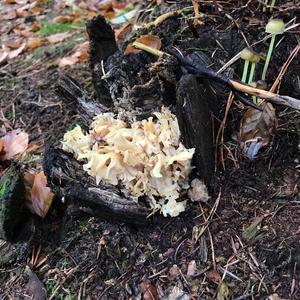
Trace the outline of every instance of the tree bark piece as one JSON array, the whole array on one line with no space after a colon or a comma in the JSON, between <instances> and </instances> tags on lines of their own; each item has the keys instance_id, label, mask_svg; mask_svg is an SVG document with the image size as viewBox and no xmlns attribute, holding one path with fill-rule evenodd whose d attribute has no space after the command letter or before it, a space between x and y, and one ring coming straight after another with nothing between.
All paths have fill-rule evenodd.
<instances>
[{"instance_id":1,"label":"tree bark piece","mask_svg":"<svg viewBox=\"0 0 300 300\"><path fill-rule=\"evenodd\" d=\"M107 107L101 104L90 98L84 90L80 87L79 83L72 78L68 76L62 76L56 85L56 92L62 99L64 101L69 105L73 105L82 119L85 126L88 128L94 116L108 111Z\"/></svg>"},{"instance_id":2,"label":"tree bark piece","mask_svg":"<svg viewBox=\"0 0 300 300\"><path fill-rule=\"evenodd\" d=\"M60 149L55 149L51 148L45 152L43 165L47 180L49 185L58 197L64 198L66 203L69 207L69 211L73 212L78 210L97 217L134 224L144 224L151 221L147 217L151 212L151 210L139 202L138 204L132 197L123 197L117 187L108 185L96 185L95 180L84 171L81 164L70 154Z\"/></svg>"},{"instance_id":3,"label":"tree bark piece","mask_svg":"<svg viewBox=\"0 0 300 300\"><path fill-rule=\"evenodd\" d=\"M109 91L101 79L103 75L103 63L109 57L118 51L118 47L116 43L115 36L114 32L111 27L106 21L104 17L99 15L87 23L87 32L89 37L90 45L90 66L92 74L92 79L99 101L103 104L107 106L112 106L112 100Z\"/></svg>"},{"instance_id":4,"label":"tree bark piece","mask_svg":"<svg viewBox=\"0 0 300 300\"><path fill-rule=\"evenodd\" d=\"M210 90L205 83L199 83L194 75L184 75L178 83L177 92L177 115L182 138L185 146L191 148L195 148L194 160L197 168L197 171L204 180L207 185L210 185L214 168L213 134L212 129L211 110L209 109L208 102L214 95L208 91Z\"/></svg>"}]
</instances>

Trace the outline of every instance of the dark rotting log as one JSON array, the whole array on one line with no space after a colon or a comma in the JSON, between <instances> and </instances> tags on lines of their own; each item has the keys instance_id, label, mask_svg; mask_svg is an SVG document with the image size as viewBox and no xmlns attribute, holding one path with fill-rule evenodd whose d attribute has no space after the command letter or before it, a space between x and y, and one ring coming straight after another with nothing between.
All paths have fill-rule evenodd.
<instances>
[{"instance_id":1,"label":"dark rotting log","mask_svg":"<svg viewBox=\"0 0 300 300\"><path fill-rule=\"evenodd\" d=\"M114 32L111 27L106 21L104 17L99 15L88 22L86 27L89 38L90 44L90 66L92 74L92 79L97 95L99 101L103 104L107 106L112 106L112 101L109 95L109 92L101 79L103 75L102 68L101 64L110 56L114 54L118 49L118 47L115 38Z\"/></svg>"},{"instance_id":2,"label":"dark rotting log","mask_svg":"<svg viewBox=\"0 0 300 300\"><path fill-rule=\"evenodd\" d=\"M12 241L16 240L21 230L21 226L28 220L29 216L29 212L25 205L25 187L23 181L23 177L17 164L13 163L5 172L0 181L0 238L5 240Z\"/></svg>"},{"instance_id":3,"label":"dark rotting log","mask_svg":"<svg viewBox=\"0 0 300 300\"><path fill-rule=\"evenodd\" d=\"M90 98L87 94L81 87L77 81L72 78L68 76L61 76L55 88L57 93L62 99L64 101L68 104L72 104L75 108L82 119L84 126L88 128L94 116L102 113L108 111L107 107L97 102Z\"/></svg>"},{"instance_id":4,"label":"dark rotting log","mask_svg":"<svg viewBox=\"0 0 300 300\"><path fill-rule=\"evenodd\" d=\"M177 92L177 115L182 138L184 145L190 148L195 148L194 161L197 168L197 171L204 180L207 185L210 185L214 169L213 135L212 126L211 111L208 104L209 101L213 100L213 95L207 87L205 83L199 83L195 76L191 75L184 75L178 83Z\"/></svg>"},{"instance_id":5,"label":"dark rotting log","mask_svg":"<svg viewBox=\"0 0 300 300\"><path fill-rule=\"evenodd\" d=\"M118 188L114 186L105 185L96 185L93 178L86 173L79 162L69 154L60 149L51 148L46 151L44 156L43 167L48 180L48 184L57 195L65 200L66 204L71 212L77 211L81 211L90 215L106 219L133 224L145 224L151 221L147 217L152 211L139 202L138 203L130 197L126 197L121 194Z\"/></svg>"}]
</instances>

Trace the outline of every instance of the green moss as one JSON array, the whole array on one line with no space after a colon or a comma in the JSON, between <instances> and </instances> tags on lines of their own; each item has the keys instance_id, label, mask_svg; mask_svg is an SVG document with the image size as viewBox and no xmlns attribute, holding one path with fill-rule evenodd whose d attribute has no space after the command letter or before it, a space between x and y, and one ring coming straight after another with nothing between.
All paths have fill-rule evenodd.
<instances>
[{"instance_id":1,"label":"green moss","mask_svg":"<svg viewBox=\"0 0 300 300\"><path fill-rule=\"evenodd\" d=\"M1 200L4 196L6 194L9 183L9 180L7 179L6 178L2 184L1 183L0 190L0 198Z\"/></svg>"},{"instance_id":2,"label":"green moss","mask_svg":"<svg viewBox=\"0 0 300 300\"><path fill-rule=\"evenodd\" d=\"M72 26L81 27L85 26L84 25L84 22L75 22L73 23L42 23L41 26L40 30L38 32L41 36L46 37L51 35L54 34L63 32L68 31L70 30Z\"/></svg>"}]
</instances>

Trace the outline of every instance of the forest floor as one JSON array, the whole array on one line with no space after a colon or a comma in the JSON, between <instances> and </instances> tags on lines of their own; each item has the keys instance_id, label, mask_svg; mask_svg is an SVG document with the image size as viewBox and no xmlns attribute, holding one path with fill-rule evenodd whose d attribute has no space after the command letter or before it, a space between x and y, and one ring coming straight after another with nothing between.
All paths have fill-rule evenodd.
<instances>
[{"instance_id":1,"label":"forest floor","mask_svg":"<svg viewBox=\"0 0 300 300\"><path fill-rule=\"evenodd\" d=\"M225 143L225 169L218 164L211 198L207 204L190 204L187 210L177 218L167 219L163 224L144 227L109 222L86 216L71 217L53 208L45 219L35 218L30 225L34 230L28 242L21 241L26 249L22 255L0 265L0 299L27 299L30 277L25 266L29 266L46 288L48 299L237 299L300 299L300 205L299 188L300 168L299 161L300 113L291 109L278 107L278 123L270 146L258 159L251 161L239 154L235 142L229 137ZM0 63L0 136L13 129L22 128L38 146L34 160L28 162L25 168L40 170L44 149L54 144L59 145L65 131L79 121L79 116L55 94L55 84L61 74L69 75L81 83L90 95L94 95L89 66L82 49L79 56L66 66L61 63L61 58L72 56L77 50L73 48L86 42L84 21L99 13L88 0L90 7L81 8L85 15L77 20L73 15L78 1L67 1L65 6L54 1L43 1L14 15L11 11L33 2L29 1L4 1L0 5L1 35L3 45L9 36L17 45L15 50L23 46L19 36L36 22L40 28L33 35L44 39L43 45L22 51L16 57ZM263 27L270 14L261 18L258 12L258 1L238 1L241 19L235 18L236 25L242 27L247 22ZM273 69L269 80L274 80L293 48L299 41L299 27L295 27L289 34L290 45L285 47ZM299 8L294 1L278 1L275 14L284 16L286 22L295 19L290 25L299 23ZM299 98L300 78L298 74L298 90L283 82L280 92ZM60 41L49 42L47 37L59 32L68 32ZM55 23L54 18L61 16L72 16L71 22ZM216 1L224 11L231 11L234 5ZM299 66L299 56L290 65L292 71ZM248 5L254 11L243 11L243 5ZM232 49L227 58L233 57L236 49ZM255 37L254 28L250 38ZM233 126L234 117L228 126ZM237 50L244 48L241 43Z\"/></svg>"}]
</instances>

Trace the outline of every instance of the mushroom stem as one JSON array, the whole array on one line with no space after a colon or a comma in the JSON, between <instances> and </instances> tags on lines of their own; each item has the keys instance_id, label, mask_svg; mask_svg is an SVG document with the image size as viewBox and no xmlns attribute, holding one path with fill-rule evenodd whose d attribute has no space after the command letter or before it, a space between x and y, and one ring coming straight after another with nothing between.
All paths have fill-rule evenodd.
<instances>
[{"instance_id":1,"label":"mushroom stem","mask_svg":"<svg viewBox=\"0 0 300 300\"><path fill-rule=\"evenodd\" d=\"M270 7L270 11L272 12L276 2L276 0L272 0Z\"/></svg>"},{"instance_id":2,"label":"mushroom stem","mask_svg":"<svg viewBox=\"0 0 300 300\"><path fill-rule=\"evenodd\" d=\"M252 62L251 65L250 73L248 81L248 85L249 84L253 81L255 71L256 63Z\"/></svg>"},{"instance_id":3,"label":"mushroom stem","mask_svg":"<svg viewBox=\"0 0 300 300\"><path fill-rule=\"evenodd\" d=\"M274 34L272 34L271 41L269 47L268 52L265 63L262 75L262 80L265 80L267 71L270 61L272 53L274 46L276 35Z\"/></svg>"},{"instance_id":4,"label":"mushroom stem","mask_svg":"<svg viewBox=\"0 0 300 300\"><path fill-rule=\"evenodd\" d=\"M249 60L245 60L243 73L242 78L242 80L241 80L244 84L246 81L248 70L249 64Z\"/></svg>"}]
</instances>

